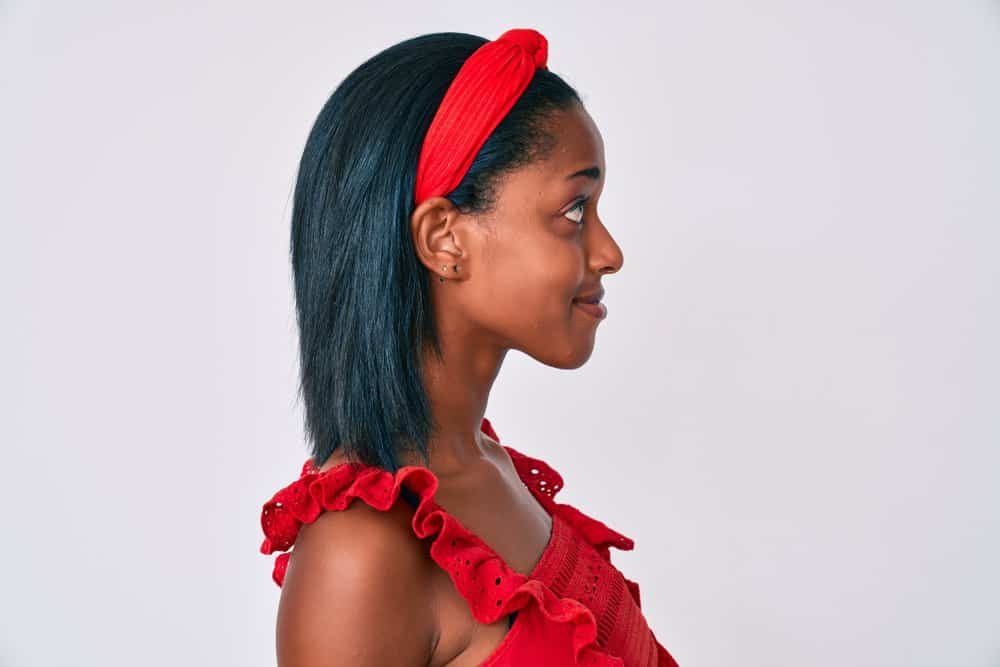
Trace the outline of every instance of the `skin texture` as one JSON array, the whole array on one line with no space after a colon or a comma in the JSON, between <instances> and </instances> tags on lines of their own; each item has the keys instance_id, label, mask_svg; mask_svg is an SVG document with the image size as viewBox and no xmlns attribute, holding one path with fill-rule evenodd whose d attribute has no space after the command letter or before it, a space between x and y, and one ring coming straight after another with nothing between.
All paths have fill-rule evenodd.
<instances>
[{"instance_id":1,"label":"skin texture","mask_svg":"<svg viewBox=\"0 0 1000 667\"><path fill-rule=\"evenodd\" d=\"M579 368L591 357L599 321L572 304L573 297L599 289L602 276L621 270L623 254L598 215L597 207L606 174L603 138L586 110L579 104L551 115L550 131L557 142L547 158L509 173L499 185L496 209L484 215L464 215L446 197L433 196L416 207L410 219L415 252L431 274L432 298L445 363L428 353L424 358L424 382L436 424L429 445L429 464L403 455L403 464L427 466L440 479L436 502L492 548L515 570L527 575L540 559L551 534L551 519L521 482L505 449L479 430L492 386L508 350L517 349L546 365L562 369ZM417 540L409 523L413 508L400 500L390 512L378 512L357 501L344 511L327 513L302 528L289 565L279 607L277 644L279 667L416 665L458 667L479 665L509 632L506 618L488 626L477 622L446 573L431 560L427 544ZM566 177L590 166L599 168L599 177ZM326 469L346 461L339 451L321 466ZM573 204L579 196L590 196L583 207Z\"/></svg>"}]
</instances>

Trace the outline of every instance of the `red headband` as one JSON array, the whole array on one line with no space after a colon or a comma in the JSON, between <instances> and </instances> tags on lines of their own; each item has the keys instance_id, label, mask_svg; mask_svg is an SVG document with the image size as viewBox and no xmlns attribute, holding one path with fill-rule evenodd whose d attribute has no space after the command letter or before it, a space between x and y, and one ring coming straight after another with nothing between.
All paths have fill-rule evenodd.
<instances>
[{"instance_id":1,"label":"red headband","mask_svg":"<svg viewBox=\"0 0 1000 667\"><path fill-rule=\"evenodd\" d=\"M527 87L538 68L547 69L547 39L535 29L510 29L495 40L482 45L467 58L448 88L424 138L417 169L415 189L415 206L430 197L449 193L460 183L486 139L513 106Z\"/></svg>"}]
</instances>

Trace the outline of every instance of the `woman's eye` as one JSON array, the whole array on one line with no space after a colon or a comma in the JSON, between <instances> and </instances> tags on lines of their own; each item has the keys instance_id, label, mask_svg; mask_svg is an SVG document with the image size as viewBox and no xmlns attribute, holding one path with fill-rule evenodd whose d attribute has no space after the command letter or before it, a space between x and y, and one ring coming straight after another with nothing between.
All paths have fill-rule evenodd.
<instances>
[{"instance_id":1,"label":"woman's eye","mask_svg":"<svg viewBox=\"0 0 1000 667\"><path fill-rule=\"evenodd\" d=\"M565 215L576 224L582 224L583 212L588 198L582 198L574 204L572 208L567 211ZM570 216L575 212L578 212L578 217L575 218Z\"/></svg>"}]
</instances>

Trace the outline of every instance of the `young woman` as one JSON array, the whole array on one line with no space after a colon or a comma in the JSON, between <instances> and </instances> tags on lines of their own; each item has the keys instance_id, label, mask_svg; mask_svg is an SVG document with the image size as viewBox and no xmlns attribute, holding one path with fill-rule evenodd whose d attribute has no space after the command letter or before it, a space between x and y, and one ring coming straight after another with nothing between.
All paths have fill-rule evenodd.
<instances>
[{"instance_id":1,"label":"young woman","mask_svg":"<svg viewBox=\"0 0 1000 667\"><path fill-rule=\"evenodd\" d=\"M404 41L372 57L344 79L321 111L305 145L294 195L291 249L300 340L301 386L312 453L297 479L276 493L262 508L263 554L278 552L272 579L282 588L276 625L279 667L364 666L582 665L643 667L677 665L649 628L640 608L639 587L610 563L610 548L632 549L633 541L555 497L563 478L548 464L504 444L485 415L490 390L508 350L517 349L549 366L570 370L584 364L592 353L596 329L606 314L601 279L621 269L624 255L597 213L606 170L602 137L573 89L547 68L547 40L534 29L512 29L492 41L461 33L430 34Z\"/></svg>"}]
</instances>

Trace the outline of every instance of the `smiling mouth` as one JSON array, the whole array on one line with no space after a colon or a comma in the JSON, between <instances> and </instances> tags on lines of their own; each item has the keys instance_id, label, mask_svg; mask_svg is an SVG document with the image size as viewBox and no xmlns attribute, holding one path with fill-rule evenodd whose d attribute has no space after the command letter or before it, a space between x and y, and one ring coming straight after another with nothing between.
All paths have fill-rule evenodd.
<instances>
[{"instance_id":1,"label":"smiling mouth","mask_svg":"<svg viewBox=\"0 0 1000 667\"><path fill-rule=\"evenodd\" d=\"M598 320L602 320L607 317L607 307L600 301L573 300L573 305L590 316Z\"/></svg>"}]
</instances>

